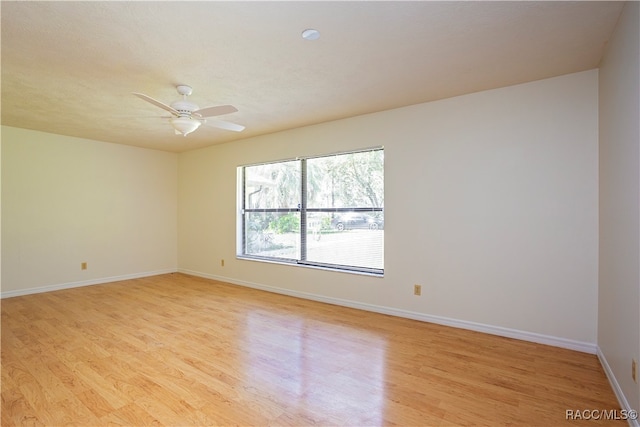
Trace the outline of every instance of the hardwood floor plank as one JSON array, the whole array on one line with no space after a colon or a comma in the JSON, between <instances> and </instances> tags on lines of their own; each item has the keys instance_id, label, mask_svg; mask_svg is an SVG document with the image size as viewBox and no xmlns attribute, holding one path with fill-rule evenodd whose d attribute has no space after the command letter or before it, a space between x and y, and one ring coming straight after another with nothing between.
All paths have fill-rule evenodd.
<instances>
[{"instance_id":1,"label":"hardwood floor plank","mask_svg":"<svg viewBox=\"0 0 640 427\"><path fill-rule=\"evenodd\" d=\"M18 388L5 388L3 383L2 392L2 426L21 425L44 425L38 418L36 412L31 406L22 393Z\"/></svg>"},{"instance_id":2,"label":"hardwood floor plank","mask_svg":"<svg viewBox=\"0 0 640 427\"><path fill-rule=\"evenodd\" d=\"M130 403L106 415L100 419L100 425L111 426L120 426L124 427L133 426L162 426L163 424L155 417L151 415L135 403Z\"/></svg>"},{"instance_id":3,"label":"hardwood floor plank","mask_svg":"<svg viewBox=\"0 0 640 427\"><path fill-rule=\"evenodd\" d=\"M486 425L587 425L581 421L566 420L566 409L620 409L596 356L547 346L273 294L182 274L170 274L1 300L2 425L104 425L150 426L257 425L431 426ZM590 420L589 425L625 425L624 421Z\"/></svg>"}]
</instances>

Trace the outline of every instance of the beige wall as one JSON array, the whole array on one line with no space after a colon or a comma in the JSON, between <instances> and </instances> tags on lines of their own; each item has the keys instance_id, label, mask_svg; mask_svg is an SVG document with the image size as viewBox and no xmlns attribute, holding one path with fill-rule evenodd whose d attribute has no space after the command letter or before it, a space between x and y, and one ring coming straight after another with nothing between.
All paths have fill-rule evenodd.
<instances>
[{"instance_id":1,"label":"beige wall","mask_svg":"<svg viewBox=\"0 0 640 427\"><path fill-rule=\"evenodd\" d=\"M614 35L608 46L601 65L599 86L600 134L600 227L598 345L628 402L635 410L640 410L640 385L631 380L631 361L633 357L640 363L640 123L640 84L640 8L638 2L627 2Z\"/></svg>"},{"instance_id":2,"label":"beige wall","mask_svg":"<svg viewBox=\"0 0 640 427\"><path fill-rule=\"evenodd\" d=\"M249 285L261 285L299 293L403 311L460 320L596 345L598 234L598 153L597 70L585 72L258 137L179 154L178 266L181 270ZM236 166L245 164L369 147L385 145L385 278L381 278L236 259ZM423 297L412 295L413 284L423 284Z\"/></svg>"},{"instance_id":3,"label":"beige wall","mask_svg":"<svg viewBox=\"0 0 640 427\"><path fill-rule=\"evenodd\" d=\"M62 286L77 283L84 284L121 277L175 270L177 265L177 154L80 139L2 126L2 295L43 287ZM83 271L79 268L82 262L88 262L88 269Z\"/></svg>"}]
</instances>

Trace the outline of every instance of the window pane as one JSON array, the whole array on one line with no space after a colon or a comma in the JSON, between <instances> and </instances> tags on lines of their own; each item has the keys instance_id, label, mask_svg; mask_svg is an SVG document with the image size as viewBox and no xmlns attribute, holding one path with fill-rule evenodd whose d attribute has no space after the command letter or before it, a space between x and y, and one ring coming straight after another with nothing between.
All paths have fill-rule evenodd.
<instances>
[{"instance_id":1,"label":"window pane","mask_svg":"<svg viewBox=\"0 0 640 427\"><path fill-rule=\"evenodd\" d=\"M242 200L242 255L347 270L353 270L381 274L384 270L384 153L382 149L342 154L277 163L242 167L243 196ZM302 236L301 231L306 230L306 236Z\"/></svg>"},{"instance_id":2,"label":"window pane","mask_svg":"<svg viewBox=\"0 0 640 427\"><path fill-rule=\"evenodd\" d=\"M300 193L301 189L300 178L300 161L291 161L285 162L245 167L245 209L297 208L300 201Z\"/></svg>"},{"instance_id":3,"label":"window pane","mask_svg":"<svg viewBox=\"0 0 640 427\"><path fill-rule=\"evenodd\" d=\"M247 212L245 215L245 254L250 255L289 259L299 259L300 255L300 212L280 213Z\"/></svg>"},{"instance_id":4,"label":"window pane","mask_svg":"<svg viewBox=\"0 0 640 427\"><path fill-rule=\"evenodd\" d=\"M312 208L322 208L369 207L380 208L384 206L384 173L383 150L370 151L337 155L310 159L307 160L307 207Z\"/></svg>"},{"instance_id":5,"label":"window pane","mask_svg":"<svg viewBox=\"0 0 640 427\"><path fill-rule=\"evenodd\" d=\"M312 263L330 264L383 270L384 266L384 217L382 212L376 212L370 213L356 212L326 213L308 213L307 262Z\"/></svg>"}]
</instances>

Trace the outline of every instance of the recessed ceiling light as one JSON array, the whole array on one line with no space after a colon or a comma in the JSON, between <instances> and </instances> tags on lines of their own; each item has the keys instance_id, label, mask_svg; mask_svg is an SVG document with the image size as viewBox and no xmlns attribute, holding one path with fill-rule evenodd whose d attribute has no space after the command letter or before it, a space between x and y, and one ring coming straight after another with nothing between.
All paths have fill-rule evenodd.
<instances>
[{"instance_id":1,"label":"recessed ceiling light","mask_svg":"<svg viewBox=\"0 0 640 427\"><path fill-rule=\"evenodd\" d=\"M305 40L309 40L311 41L319 39L320 35L319 31L315 29L307 29L302 32L302 36Z\"/></svg>"}]
</instances>

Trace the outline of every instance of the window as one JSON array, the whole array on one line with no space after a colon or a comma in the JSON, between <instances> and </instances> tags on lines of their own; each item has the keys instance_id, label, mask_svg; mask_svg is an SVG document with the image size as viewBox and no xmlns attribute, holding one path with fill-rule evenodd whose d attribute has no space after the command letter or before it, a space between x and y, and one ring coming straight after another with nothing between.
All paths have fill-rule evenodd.
<instances>
[{"instance_id":1,"label":"window","mask_svg":"<svg viewBox=\"0 0 640 427\"><path fill-rule=\"evenodd\" d=\"M382 148L370 150L249 166L238 167L239 187L239 242L238 255L247 258L370 273L383 275L384 267L384 153Z\"/></svg>"}]
</instances>

